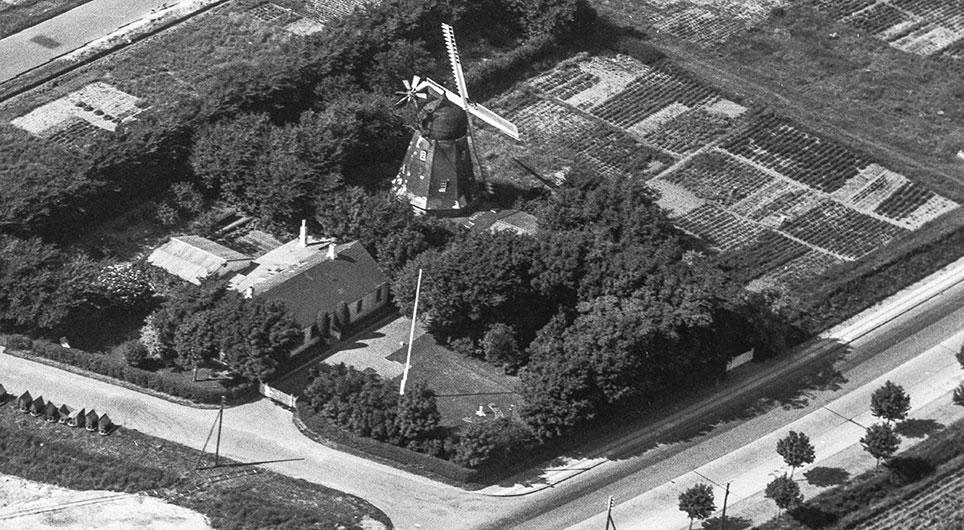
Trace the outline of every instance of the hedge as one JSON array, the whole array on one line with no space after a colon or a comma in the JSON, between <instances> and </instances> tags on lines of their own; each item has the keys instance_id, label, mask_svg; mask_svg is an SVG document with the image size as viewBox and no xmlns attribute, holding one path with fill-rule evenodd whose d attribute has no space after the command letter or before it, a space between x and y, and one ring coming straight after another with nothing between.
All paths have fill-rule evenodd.
<instances>
[{"instance_id":1,"label":"hedge","mask_svg":"<svg viewBox=\"0 0 964 530\"><path fill-rule=\"evenodd\" d=\"M253 395L257 386L251 382L242 382L228 387L216 388L202 387L167 377L157 373L128 365L125 361L104 354L92 353L73 348L65 348L57 344L42 340L32 340L21 335L9 335L0 342L10 349L26 351L43 358L62 363L129 383L136 386L196 402L210 404L219 403L222 395L231 403L238 403Z\"/></svg>"},{"instance_id":2,"label":"hedge","mask_svg":"<svg viewBox=\"0 0 964 530\"><path fill-rule=\"evenodd\" d=\"M477 481L479 472L442 459L376 440L356 435L328 423L322 415L314 413L307 403L299 402L294 417L295 424L306 436L324 445L374 460L395 467L468 489L478 486Z\"/></svg>"}]
</instances>

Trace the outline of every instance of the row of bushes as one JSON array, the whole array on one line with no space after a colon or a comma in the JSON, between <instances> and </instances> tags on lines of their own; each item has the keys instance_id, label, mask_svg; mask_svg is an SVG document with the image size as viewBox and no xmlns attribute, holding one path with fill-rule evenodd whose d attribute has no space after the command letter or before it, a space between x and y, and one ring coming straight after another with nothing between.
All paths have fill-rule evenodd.
<instances>
[{"instance_id":1,"label":"row of bushes","mask_svg":"<svg viewBox=\"0 0 964 530\"><path fill-rule=\"evenodd\" d=\"M385 464L403 468L409 471L462 487L469 487L477 480L478 471L461 466L455 463L367 437L356 435L331 423L321 414L317 414L310 405L304 402L298 402L295 422L305 435L322 444L367 458L373 459Z\"/></svg>"},{"instance_id":2,"label":"row of bushes","mask_svg":"<svg viewBox=\"0 0 964 530\"><path fill-rule=\"evenodd\" d=\"M232 381L231 386L213 387L204 387L164 376L160 374L128 365L124 360L114 358L104 354L92 353L73 348L68 348L43 340L33 340L21 335L11 335L4 338L3 343L8 350L23 351L47 359L123 381L139 387L186 399L198 403L219 403L222 395L231 403L237 403L250 397L256 392L256 384L245 381Z\"/></svg>"}]
</instances>

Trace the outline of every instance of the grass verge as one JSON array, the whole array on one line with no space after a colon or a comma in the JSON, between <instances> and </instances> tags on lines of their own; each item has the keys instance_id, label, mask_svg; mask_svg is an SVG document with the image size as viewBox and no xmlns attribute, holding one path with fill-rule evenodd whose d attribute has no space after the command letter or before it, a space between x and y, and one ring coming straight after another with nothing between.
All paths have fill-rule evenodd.
<instances>
[{"instance_id":1,"label":"grass verge","mask_svg":"<svg viewBox=\"0 0 964 530\"><path fill-rule=\"evenodd\" d=\"M0 472L73 489L101 489L128 492L148 492L175 504L203 513L216 528L254 529L275 528L363 528L362 523L376 521L389 528L391 524L386 515L362 499L315 484L225 460L222 467L197 471L194 467L198 451L120 427L109 438L21 414L9 402L0 407Z\"/></svg>"},{"instance_id":2,"label":"grass verge","mask_svg":"<svg viewBox=\"0 0 964 530\"><path fill-rule=\"evenodd\" d=\"M922 528L935 523L936 510L941 506L952 506L954 501L949 497L946 489L937 490L949 481L964 485L964 419L933 434L916 446L899 454L887 466L882 466L879 472L869 471L853 478L844 484L815 496L779 520L773 520L761 526L761 530L792 529L842 529L859 527L864 523L885 515L896 515L905 519L903 525L892 521L896 526L882 526L878 527ZM905 503L910 500L933 501L937 504L922 503L931 512L922 514L924 518L911 521L915 514ZM948 514L942 512L940 521L949 523ZM964 513L959 512L950 516L960 518Z\"/></svg>"},{"instance_id":3,"label":"grass verge","mask_svg":"<svg viewBox=\"0 0 964 530\"><path fill-rule=\"evenodd\" d=\"M0 2L0 39L38 24L90 1L91 0L29 0L25 2L16 2L9 4Z\"/></svg>"}]
</instances>

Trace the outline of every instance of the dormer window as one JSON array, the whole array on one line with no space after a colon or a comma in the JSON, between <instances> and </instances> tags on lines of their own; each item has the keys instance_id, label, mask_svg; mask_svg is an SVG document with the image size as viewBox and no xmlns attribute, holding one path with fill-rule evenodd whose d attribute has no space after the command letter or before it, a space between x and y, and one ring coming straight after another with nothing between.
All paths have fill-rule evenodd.
<instances>
[{"instance_id":1,"label":"dormer window","mask_svg":"<svg viewBox=\"0 0 964 530\"><path fill-rule=\"evenodd\" d=\"M449 182L448 180L442 182L439 188L439 192L446 192Z\"/></svg>"}]
</instances>

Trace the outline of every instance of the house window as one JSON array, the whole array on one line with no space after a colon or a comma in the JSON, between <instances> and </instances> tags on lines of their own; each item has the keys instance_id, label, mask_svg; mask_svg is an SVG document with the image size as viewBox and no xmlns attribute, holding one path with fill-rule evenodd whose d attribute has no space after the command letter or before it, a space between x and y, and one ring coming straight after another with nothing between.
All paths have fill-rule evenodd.
<instances>
[{"instance_id":1,"label":"house window","mask_svg":"<svg viewBox=\"0 0 964 530\"><path fill-rule=\"evenodd\" d=\"M359 300L356 304L356 314L360 313L362 312L363 304L363 300Z\"/></svg>"},{"instance_id":2,"label":"house window","mask_svg":"<svg viewBox=\"0 0 964 530\"><path fill-rule=\"evenodd\" d=\"M421 161L425 161L426 159L427 152L424 150L420 150L420 152L419 157Z\"/></svg>"},{"instance_id":3,"label":"house window","mask_svg":"<svg viewBox=\"0 0 964 530\"><path fill-rule=\"evenodd\" d=\"M439 188L439 192L445 192L447 189L449 182L448 180L442 182Z\"/></svg>"},{"instance_id":4,"label":"house window","mask_svg":"<svg viewBox=\"0 0 964 530\"><path fill-rule=\"evenodd\" d=\"M380 288L376 289L375 296L375 302L378 303L382 301L382 293L383 287L378 287Z\"/></svg>"}]
</instances>

